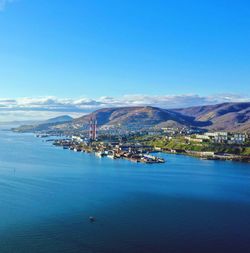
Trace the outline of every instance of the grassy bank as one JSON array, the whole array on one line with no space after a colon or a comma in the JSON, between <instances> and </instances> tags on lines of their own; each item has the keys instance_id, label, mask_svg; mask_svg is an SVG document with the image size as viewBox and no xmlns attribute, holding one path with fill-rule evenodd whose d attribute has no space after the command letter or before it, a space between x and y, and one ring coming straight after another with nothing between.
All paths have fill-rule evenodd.
<instances>
[{"instance_id":1,"label":"grassy bank","mask_svg":"<svg viewBox=\"0 0 250 253\"><path fill-rule=\"evenodd\" d=\"M183 150L203 152L210 152L208 151L215 152L226 153L238 155L250 155L250 145L245 145L225 144L221 144L209 142L198 142L200 143L190 141L184 138L186 137L182 136L178 137L174 137L171 139L167 139L166 137L158 136L151 136L145 135L147 136L141 136L136 138L136 142L137 141L144 144L153 146L153 147L162 149L163 150Z\"/></svg>"}]
</instances>

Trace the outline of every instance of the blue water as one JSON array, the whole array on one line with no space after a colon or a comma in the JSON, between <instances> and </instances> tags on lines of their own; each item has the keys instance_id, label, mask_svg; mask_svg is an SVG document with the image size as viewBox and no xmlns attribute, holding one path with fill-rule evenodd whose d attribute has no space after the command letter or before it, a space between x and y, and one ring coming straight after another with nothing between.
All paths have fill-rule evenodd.
<instances>
[{"instance_id":1,"label":"blue water","mask_svg":"<svg viewBox=\"0 0 250 253\"><path fill-rule=\"evenodd\" d=\"M165 164L148 165L132 163L125 160L113 160L106 158L101 159L89 154L78 153L53 147L51 143L47 143L29 134L16 134L0 130L0 253L33 253L37 252L46 253L123 252L135 253L162 252L200 252L204 253L219 252L250 252L250 164L214 161L207 161L179 155L160 155L168 160ZM95 216L97 220L94 224L89 222L88 216Z\"/></svg>"}]
</instances>

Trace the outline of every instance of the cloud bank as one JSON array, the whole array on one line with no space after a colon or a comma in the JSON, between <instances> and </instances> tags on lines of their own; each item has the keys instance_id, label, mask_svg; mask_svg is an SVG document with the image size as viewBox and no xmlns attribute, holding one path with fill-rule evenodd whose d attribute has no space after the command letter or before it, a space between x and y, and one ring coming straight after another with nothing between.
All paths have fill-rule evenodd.
<instances>
[{"instance_id":1,"label":"cloud bank","mask_svg":"<svg viewBox=\"0 0 250 253\"><path fill-rule=\"evenodd\" d=\"M66 114L68 114L76 117L100 108L111 107L134 106L143 106L147 105L165 108L176 108L220 103L225 102L243 102L250 101L250 98L232 94L223 94L211 96L203 96L192 94L186 95L161 95L157 96L143 95L127 95L118 98L106 96L95 99L85 98L59 98L55 97L21 98L14 99L10 98L0 98L0 121L4 121L26 119L41 119Z\"/></svg>"}]
</instances>

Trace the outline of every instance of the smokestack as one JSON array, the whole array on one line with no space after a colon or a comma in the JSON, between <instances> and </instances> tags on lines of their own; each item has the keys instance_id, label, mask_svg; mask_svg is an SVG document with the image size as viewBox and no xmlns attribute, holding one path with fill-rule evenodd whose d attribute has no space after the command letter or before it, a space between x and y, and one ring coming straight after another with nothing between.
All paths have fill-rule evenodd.
<instances>
[{"instance_id":1,"label":"smokestack","mask_svg":"<svg viewBox=\"0 0 250 253\"><path fill-rule=\"evenodd\" d=\"M96 140L97 138L97 120L92 118L91 117L89 124L90 128L89 129L89 139L92 140Z\"/></svg>"}]
</instances>

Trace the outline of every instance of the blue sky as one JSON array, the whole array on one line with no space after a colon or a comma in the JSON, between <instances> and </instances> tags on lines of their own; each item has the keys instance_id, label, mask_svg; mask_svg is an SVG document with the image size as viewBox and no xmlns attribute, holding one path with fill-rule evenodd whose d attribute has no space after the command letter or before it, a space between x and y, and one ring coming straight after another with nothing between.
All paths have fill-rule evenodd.
<instances>
[{"instance_id":1,"label":"blue sky","mask_svg":"<svg viewBox=\"0 0 250 253\"><path fill-rule=\"evenodd\" d=\"M181 0L172 1L164 0L128 0L124 1L114 0L72 0L68 1L54 0L0 0L0 83L1 91L0 98L8 99L52 97L59 99L69 98L97 100L104 96L124 100L124 96L131 95L156 96L185 96L190 95L205 97L218 96L218 94L229 94L233 99L240 96L247 100L250 94L250 1L218 0L203 1Z\"/></svg>"}]
</instances>

